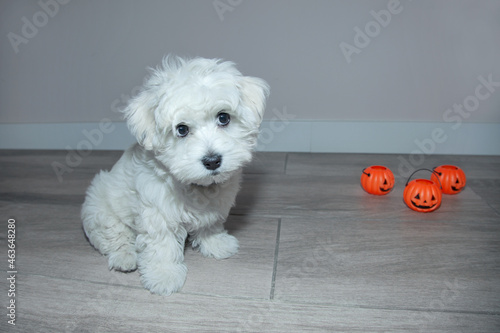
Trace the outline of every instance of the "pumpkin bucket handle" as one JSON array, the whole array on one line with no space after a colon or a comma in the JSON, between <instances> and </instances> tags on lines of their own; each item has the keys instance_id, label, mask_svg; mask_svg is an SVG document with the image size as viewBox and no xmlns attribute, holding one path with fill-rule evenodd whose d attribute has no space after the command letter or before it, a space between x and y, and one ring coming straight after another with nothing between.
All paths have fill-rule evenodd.
<instances>
[{"instance_id":1,"label":"pumpkin bucket handle","mask_svg":"<svg viewBox=\"0 0 500 333\"><path fill-rule=\"evenodd\" d=\"M406 183L405 187L407 186L410 181L411 177L416 173L423 170L428 171L436 175L440 186L440 189L442 189L442 185L440 180L439 178L439 174L434 170L429 169L425 168L421 168L414 171L409 177Z\"/></svg>"},{"instance_id":2,"label":"pumpkin bucket handle","mask_svg":"<svg viewBox=\"0 0 500 333\"><path fill-rule=\"evenodd\" d=\"M439 167L437 166L433 167L432 170L440 176L443 174L441 172L437 172L435 169Z\"/></svg>"}]
</instances>

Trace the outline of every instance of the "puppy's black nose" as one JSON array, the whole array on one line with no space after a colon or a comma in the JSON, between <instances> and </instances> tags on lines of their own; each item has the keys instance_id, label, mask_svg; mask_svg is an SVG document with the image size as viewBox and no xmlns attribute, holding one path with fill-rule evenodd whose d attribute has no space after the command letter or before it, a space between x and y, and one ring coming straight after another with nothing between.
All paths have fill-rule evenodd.
<instances>
[{"instance_id":1,"label":"puppy's black nose","mask_svg":"<svg viewBox=\"0 0 500 333\"><path fill-rule=\"evenodd\" d=\"M211 170L215 170L221 166L222 156L218 154L212 154L204 157L203 156L202 162L206 169Z\"/></svg>"}]
</instances>

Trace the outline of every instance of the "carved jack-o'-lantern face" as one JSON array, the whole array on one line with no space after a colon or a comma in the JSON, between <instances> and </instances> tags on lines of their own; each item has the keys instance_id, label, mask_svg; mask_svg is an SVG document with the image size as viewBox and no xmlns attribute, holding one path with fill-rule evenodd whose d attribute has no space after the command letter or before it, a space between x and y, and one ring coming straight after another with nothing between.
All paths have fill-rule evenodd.
<instances>
[{"instance_id":1,"label":"carved jack-o'-lantern face","mask_svg":"<svg viewBox=\"0 0 500 333\"><path fill-rule=\"evenodd\" d=\"M435 168L431 179L436 182L438 177L442 185L442 192L446 194L457 194L461 192L465 188L466 182L466 178L465 174L462 169L452 165L443 165Z\"/></svg>"},{"instance_id":2,"label":"carved jack-o'-lantern face","mask_svg":"<svg viewBox=\"0 0 500 333\"><path fill-rule=\"evenodd\" d=\"M436 206L439 203L435 195L434 195L431 190L430 192L421 190L417 190L416 195L412 198L410 200L412 205L417 208L426 210L430 210ZM416 180L417 183L423 181L421 180Z\"/></svg>"},{"instance_id":3,"label":"carved jack-o'-lantern face","mask_svg":"<svg viewBox=\"0 0 500 333\"><path fill-rule=\"evenodd\" d=\"M439 208L442 198L442 193L440 187L434 182L430 180L424 179L417 179L413 180L406 185L403 196L405 202L407 206L413 210L420 212L431 212Z\"/></svg>"},{"instance_id":4,"label":"carved jack-o'-lantern face","mask_svg":"<svg viewBox=\"0 0 500 333\"><path fill-rule=\"evenodd\" d=\"M379 195L384 195L389 193L393 189L395 181L394 176L391 170L383 166L371 166L364 169L361 178L361 184L364 190L370 194Z\"/></svg>"}]
</instances>

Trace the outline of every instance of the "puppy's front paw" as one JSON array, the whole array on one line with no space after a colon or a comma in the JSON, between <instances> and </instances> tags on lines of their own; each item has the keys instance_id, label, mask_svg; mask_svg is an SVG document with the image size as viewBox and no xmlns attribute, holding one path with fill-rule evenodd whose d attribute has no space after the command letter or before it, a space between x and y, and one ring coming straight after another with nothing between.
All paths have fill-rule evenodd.
<instances>
[{"instance_id":1,"label":"puppy's front paw","mask_svg":"<svg viewBox=\"0 0 500 333\"><path fill-rule=\"evenodd\" d=\"M185 282L187 274L187 267L183 264L173 263L161 266L155 265L157 267L147 267L141 271L141 281L144 287L153 293L160 295L169 295L180 290L183 286Z\"/></svg>"},{"instance_id":2,"label":"puppy's front paw","mask_svg":"<svg viewBox=\"0 0 500 333\"><path fill-rule=\"evenodd\" d=\"M198 247L203 256L208 257L212 257L216 259L223 259L228 258L232 256L238 252L239 247L239 243L237 239L233 236L224 232L217 234L211 235L199 241L199 245Z\"/></svg>"},{"instance_id":3,"label":"puppy's front paw","mask_svg":"<svg viewBox=\"0 0 500 333\"><path fill-rule=\"evenodd\" d=\"M137 267L137 254L134 248L130 249L126 249L121 251L113 252L108 255L108 263L109 269L114 269L118 271L127 272L135 270Z\"/></svg>"}]
</instances>

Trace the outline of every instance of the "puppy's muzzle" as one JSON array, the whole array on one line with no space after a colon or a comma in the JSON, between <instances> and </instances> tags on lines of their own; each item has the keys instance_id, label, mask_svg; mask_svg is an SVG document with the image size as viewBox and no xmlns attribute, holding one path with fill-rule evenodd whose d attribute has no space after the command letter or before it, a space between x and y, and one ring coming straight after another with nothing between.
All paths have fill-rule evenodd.
<instances>
[{"instance_id":1,"label":"puppy's muzzle","mask_svg":"<svg viewBox=\"0 0 500 333\"><path fill-rule=\"evenodd\" d=\"M221 166L222 160L222 156L218 154L211 154L206 156L201 160L201 161L206 169L209 170L213 171L217 169Z\"/></svg>"}]
</instances>

